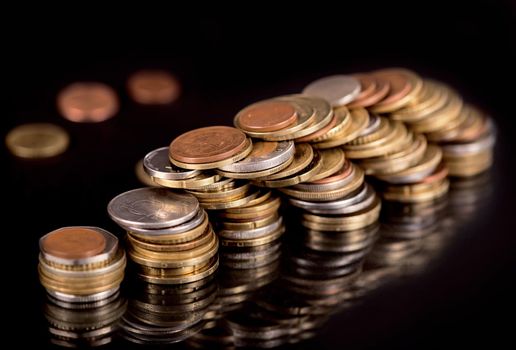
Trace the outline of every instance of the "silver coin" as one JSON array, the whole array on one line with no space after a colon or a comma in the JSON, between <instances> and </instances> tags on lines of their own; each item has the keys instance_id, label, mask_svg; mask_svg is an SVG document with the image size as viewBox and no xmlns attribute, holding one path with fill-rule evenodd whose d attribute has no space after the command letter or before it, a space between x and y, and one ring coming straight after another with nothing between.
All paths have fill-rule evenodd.
<instances>
[{"instance_id":1,"label":"silver coin","mask_svg":"<svg viewBox=\"0 0 516 350\"><path fill-rule=\"evenodd\" d=\"M111 289L97 293L89 295L76 295L68 294L56 291L47 290L47 292L52 298L60 300L65 302L72 303L83 303L96 302L107 298L111 296L119 291L119 286Z\"/></svg>"},{"instance_id":2,"label":"silver coin","mask_svg":"<svg viewBox=\"0 0 516 350\"><path fill-rule=\"evenodd\" d=\"M79 303L75 302L75 303L64 301L55 298L47 293L47 297L49 302L62 308L76 310L85 310L98 308L109 304L119 298L120 294L117 289L115 293L103 299L97 301L91 302Z\"/></svg>"},{"instance_id":3,"label":"silver coin","mask_svg":"<svg viewBox=\"0 0 516 350\"><path fill-rule=\"evenodd\" d=\"M262 141L253 143L253 149L247 157L240 161L225 166L220 168L223 171L241 173L254 172L269 169L282 164L291 158L295 151L295 146L293 141L271 142Z\"/></svg>"},{"instance_id":4,"label":"silver coin","mask_svg":"<svg viewBox=\"0 0 516 350\"><path fill-rule=\"evenodd\" d=\"M344 197L340 199L332 201L324 202L314 202L302 200L291 198L289 198L289 202L293 205L311 212L311 211L316 210L334 210L341 209L348 206L355 204L362 201L366 196L368 189L368 185L364 184L359 189Z\"/></svg>"},{"instance_id":5,"label":"silver coin","mask_svg":"<svg viewBox=\"0 0 516 350\"><path fill-rule=\"evenodd\" d=\"M369 113L369 122L367 127L360 133L358 137L365 136L370 134L377 130L380 126L381 122L381 118L377 115L372 113Z\"/></svg>"},{"instance_id":6,"label":"silver coin","mask_svg":"<svg viewBox=\"0 0 516 350\"><path fill-rule=\"evenodd\" d=\"M496 131L493 124L491 120L488 120L488 128L489 132L485 135L479 139L471 142L457 144L441 145L443 151L446 156L463 156L475 154L493 148L496 141Z\"/></svg>"},{"instance_id":7,"label":"silver coin","mask_svg":"<svg viewBox=\"0 0 516 350\"><path fill-rule=\"evenodd\" d=\"M118 249L118 238L111 233L103 229L97 227L83 226L77 226L77 228L91 229L100 233L104 236L105 240L105 247L102 253L100 253L94 256L80 259L68 259L54 256L45 252L43 243L46 238L50 233L44 236L40 238L39 242L41 257L45 260L56 263L62 265L68 265L72 266L92 264L97 263L103 261L109 260L117 253ZM61 229L67 229L70 227L62 227ZM57 231L52 231L52 233Z\"/></svg>"},{"instance_id":8,"label":"silver coin","mask_svg":"<svg viewBox=\"0 0 516 350\"><path fill-rule=\"evenodd\" d=\"M200 207L195 216L190 220L184 223L179 225L161 229L148 229L138 228L132 227L129 232L143 235L154 236L166 235L179 234L193 229L201 224L205 219L207 215L205 211Z\"/></svg>"},{"instance_id":9,"label":"silver coin","mask_svg":"<svg viewBox=\"0 0 516 350\"><path fill-rule=\"evenodd\" d=\"M303 94L320 97L325 99L334 107L345 105L353 101L359 94L361 90L360 82L356 79L350 76L342 75L335 75L322 78L312 82L303 89Z\"/></svg>"},{"instance_id":10,"label":"silver coin","mask_svg":"<svg viewBox=\"0 0 516 350\"><path fill-rule=\"evenodd\" d=\"M410 184L415 183L422 180L426 177L433 173L439 164L436 164L435 167L428 169L424 169L418 172L413 173L409 175L399 175L391 174L384 176L378 175L377 178L381 180L385 181L391 184Z\"/></svg>"},{"instance_id":11,"label":"silver coin","mask_svg":"<svg viewBox=\"0 0 516 350\"><path fill-rule=\"evenodd\" d=\"M252 239L261 237L266 236L270 234L278 229L282 226L282 217L280 216L277 220L268 225L253 229L249 230L220 230L218 233L219 236L226 239L234 239L236 240L241 239L245 240L246 239Z\"/></svg>"},{"instance_id":12,"label":"silver coin","mask_svg":"<svg viewBox=\"0 0 516 350\"><path fill-rule=\"evenodd\" d=\"M374 202L376 194L374 190L373 190L371 186L367 185L366 188L367 188L365 196L361 201L349 205L341 208L331 210L325 209L327 210L321 209L311 209L310 212L314 214L338 215L351 214L357 212L366 208Z\"/></svg>"},{"instance_id":13,"label":"silver coin","mask_svg":"<svg viewBox=\"0 0 516 350\"><path fill-rule=\"evenodd\" d=\"M172 180L181 180L194 177L200 174L201 170L189 170L180 168L170 163L169 158L169 147L161 147L150 152L143 158L143 166L146 173L150 176L163 179Z\"/></svg>"},{"instance_id":14,"label":"silver coin","mask_svg":"<svg viewBox=\"0 0 516 350\"><path fill-rule=\"evenodd\" d=\"M199 208L199 203L195 196L185 193L174 192L163 188L140 188L123 193L117 196L110 201L108 205L108 213L112 220L129 231L133 228L160 229L179 225L186 222L195 216Z\"/></svg>"}]
</instances>

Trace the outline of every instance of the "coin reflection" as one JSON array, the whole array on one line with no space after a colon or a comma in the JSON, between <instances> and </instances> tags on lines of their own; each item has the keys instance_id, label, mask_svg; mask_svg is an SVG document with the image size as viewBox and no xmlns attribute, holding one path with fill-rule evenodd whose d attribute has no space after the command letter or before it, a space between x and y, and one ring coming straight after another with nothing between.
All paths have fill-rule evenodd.
<instances>
[{"instance_id":1,"label":"coin reflection","mask_svg":"<svg viewBox=\"0 0 516 350\"><path fill-rule=\"evenodd\" d=\"M71 303L58 300L48 296L44 308L44 315L48 322L48 328L50 335L50 341L54 344L67 347L74 347L87 346L92 347L104 345L110 343L113 339L114 335L118 328L120 318L126 309L127 303L125 299L121 298L118 292L105 299L94 302L84 303Z\"/></svg>"}]
</instances>

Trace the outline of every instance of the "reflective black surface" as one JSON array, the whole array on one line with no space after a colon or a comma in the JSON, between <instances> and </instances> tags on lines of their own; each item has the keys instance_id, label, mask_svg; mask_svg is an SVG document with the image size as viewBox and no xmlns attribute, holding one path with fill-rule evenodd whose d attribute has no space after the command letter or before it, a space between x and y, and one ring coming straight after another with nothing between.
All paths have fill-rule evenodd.
<instances>
[{"instance_id":1,"label":"reflective black surface","mask_svg":"<svg viewBox=\"0 0 516 350\"><path fill-rule=\"evenodd\" d=\"M347 8L347 13L325 9L310 13L311 25L284 25L282 16L272 16L266 26L248 17L200 18L190 21L178 21L178 13L143 30L132 21L112 35L88 21L64 24L50 34L36 23L30 35L14 38L5 72L10 93L3 115L2 135L17 124L34 121L49 121L64 126L71 136L71 148L60 158L32 163L13 158L2 147L2 173L6 175L2 199L8 211L2 216L2 285L6 327L3 339L43 348L52 347L45 293L37 280L38 237L56 228L71 225L93 225L103 227L122 237L124 233L106 216L106 203L118 193L140 186L134 174L134 165L146 152L169 143L172 138L194 127L231 123L232 117L242 106L259 99L299 91L312 79L325 74L356 71L388 66L407 66L426 76L446 81L463 94L467 100L490 112L500 129L491 181L474 186L455 183L445 202L417 209L385 208L381 226L356 285L348 289L314 281L337 279L348 272L345 255L307 254L305 247L284 242L279 272L251 299L231 296L233 285L217 281L217 294L212 305L244 302L245 313L227 308L228 323L212 323L216 327L188 339L177 347L193 346L218 341L228 345L235 341L224 329L244 323L275 332L270 338L241 326L238 344L271 346L281 344L286 331L292 333L290 347L315 348L400 348L485 345L493 347L511 339L512 324L502 321L515 313L516 239L514 227L514 132L514 5L485 3L480 5L435 6L413 12ZM70 82L83 79L104 81L115 87L121 96L122 109L118 116L100 125L70 124L58 116L53 101L58 90ZM150 67L166 68L177 74L185 90L179 101L168 107L142 107L131 101L123 88L128 75L135 70ZM127 283L113 315L126 306L126 319L147 301L162 304L162 300L151 297ZM111 333L110 319L106 317L103 329L112 348L139 348L123 340L130 332ZM290 229L285 241L298 240L295 218L288 214ZM76 41L65 41L60 34L64 29L73 34ZM167 328L185 314L162 320ZM362 28L360 33L349 35L348 27ZM309 278L313 289L298 282ZM168 302L178 302L178 297L164 298ZM257 333L263 344L254 343Z\"/></svg>"}]
</instances>

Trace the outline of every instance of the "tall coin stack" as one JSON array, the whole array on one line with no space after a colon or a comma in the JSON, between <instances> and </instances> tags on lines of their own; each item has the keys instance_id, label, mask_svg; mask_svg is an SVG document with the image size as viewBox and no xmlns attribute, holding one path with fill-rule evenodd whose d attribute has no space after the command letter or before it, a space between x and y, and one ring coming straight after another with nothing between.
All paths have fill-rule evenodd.
<instances>
[{"instance_id":1,"label":"tall coin stack","mask_svg":"<svg viewBox=\"0 0 516 350\"><path fill-rule=\"evenodd\" d=\"M124 271L126 264L125 251L119 246L117 237L104 230L96 227L66 227L55 230L45 235L40 239L39 272L40 281L51 298L57 301L73 305L77 303L98 302L117 293L124 276Z\"/></svg>"},{"instance_id":2,"label":"tall coin stack","mask_svg":"<svg viewBox=\"0 0 516 350\"><path fill-rule=\"evenodd\" d=\"M140 188L123 193L112 199L108 205L108 212L111 218L127 231L127 246L129 258L135 263L136 271L140 279L149 283L164 284L180 284L198 281L210 275L217 270L218 262L218 240L210 225L207 215L195 197L187 193L179 193L160 188Z\"/></svg>"}]
</instances>

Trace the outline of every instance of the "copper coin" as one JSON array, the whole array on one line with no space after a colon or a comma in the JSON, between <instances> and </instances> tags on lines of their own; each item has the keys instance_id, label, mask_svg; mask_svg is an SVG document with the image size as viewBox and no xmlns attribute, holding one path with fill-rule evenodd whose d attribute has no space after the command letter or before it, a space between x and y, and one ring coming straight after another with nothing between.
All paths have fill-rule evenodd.
<instances>
[{"instance_id":1,"label":"copper coin","mask_svg":"<svg viewBox=\"0 0 516 350\"><path fill-rule=\"evenodd\" d=\"M57 98L57 106L61 114L67 119L73 122L101 122L112 117L118 112L119 106L118 98L114 90L110 87L104 84L95 82L78 82L70 85L61 91Z\"/></svg>"},{"instance_id":2,"label":"copper coin","mask_svg":"<svg viewBox=\"0 0 516 350\"><path fill-rule=\"evenodd\" d=\"M359 80L361 87L361 91L355 99L356 100L360 100L365 98L371 95L376 89L377 82L375 78L372 76L368 74L354 74L353 77Z\"/></svg>"},{"instance_id":3,"label":"copper coin","mask_svg":"<svg viewBox=\"0 0 516 350\"><path fill-rule=\"evenodd\" d=\"M393 69L386 69L384 70L376 71L370 74L381 79L383 79L389 82L390 88L388 93L383 100L377 103L377 105L388 105L392 103L397 102L410 93L412 85L403 70Z\"/></svg>"},{"instance_id":4,"label":"copper coin","mask_svg":"<svg viewBox=\"0 0 516 350\"><path fill-rule=\"evenodd\" d=\"M238 153L245 147L247 138L245 134L238 129L226 126L211 126L192 130L179 136L172 141L169 148L170 157L180 162L197 164L200 163L210 163L215 162L229 158Z\"/></svg>"},{"instance_id":5,"label":"copper coin","mask_svg":"<svg viewBox=\"0 0 516 350\"><path fill-rule=\"evenodd\" d=\"M390 85L388 81L384 79L379 77L375 77L371 75L361 74L357 77L361 83L367 86L365 87L374 86L373 91L367 95L361 95L354 101L346 106L350 108L363 107L368 107L373 105L385 98L388 93L390 89ZM364 81L364 79L374 79L374 84L368 85L367 81Z\"/></svg>"},{"instance_id":6,"label":"copper coin","mask_svg":"<svg viewBox=\"0 0 516 350\"><path fill-rule=\"evenodd\" d=\"M239 112L236 118L238 124L242 129L250 131L267 132L280 130L285 128L297 121L297 114L295 108L291 103L284 101L268 101L252 105Z\"/></svg>"},{"instance_id":7,"label":"copper coin","mask_svg":"<svg viewBox=\"0 0 516 350\"><path fill-rule=\"evenodd\" d=\"M418 183L434 183L444 179L448 174L448 169L442 162L434 171L434 172L423 179Z\"/></svg>"},{"instance_id":8,"label":"copper coin","mask_svg":"<svg viewBox=\"0 0 516 350\"><path fill-rule=\"evenodd\" d=\"M50 232L42 243L42 247L45 252L56 257L67 259L81 259L97 255L105 249L106 243L105 236L96 230L79 227L67 227Z\"/></svg>"},{"instance_id":9,"label":"copper coin","mask_svg":"<svg viewBox=\"0 0 516 350\"><path fill-rule=\"evenodd\" d=\"M133 74L128 80L127 87L130 95L135 101L141 104L169 104L176 100L180 94L180 85L177 79L167 72L159 70L143 70Z\"/></svg>"}]
</instances>

